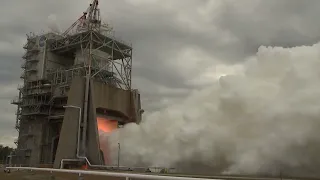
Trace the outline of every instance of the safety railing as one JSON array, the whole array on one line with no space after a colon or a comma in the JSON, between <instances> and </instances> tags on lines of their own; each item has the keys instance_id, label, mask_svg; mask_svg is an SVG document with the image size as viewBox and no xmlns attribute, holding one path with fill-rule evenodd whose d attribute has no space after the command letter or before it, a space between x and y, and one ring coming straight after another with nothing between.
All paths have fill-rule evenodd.
<instances>
[{"instance_id":1,"label":"safety railing","mask_svg":"<svg viewBox=\"0 0 320 180\"><path fill-rule=\"evenodd\" d=\"M124 178L127 180L133 179L137 180L141 179L154 180L223 180L223 177L222 179L204 178L184 177L178 177L165 175L157 174L152 175L150 174L139 174L125 173L107 172L99 171L79 170L58 169L45 168L41 168L21 167L7 167L6 169L11 171L14 170L26 170L34 172L40 171L38 172L47 172L51 173L51 177L55 177L53 173L66 173L77 174L79 178L79 180L85 180L84 174L85 175L89 175L102 176L111 177ZM88 176L88 180L91 178L89 177Z\"/></svg>"}]
</instances>

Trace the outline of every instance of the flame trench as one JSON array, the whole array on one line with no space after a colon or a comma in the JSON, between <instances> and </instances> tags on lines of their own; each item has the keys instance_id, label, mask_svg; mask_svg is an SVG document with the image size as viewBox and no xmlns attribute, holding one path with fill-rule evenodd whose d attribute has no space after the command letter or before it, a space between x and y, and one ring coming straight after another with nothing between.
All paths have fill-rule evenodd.
<instances>
[{"instance_id":1,"label":"flame trench","mask_svg":"<svg viewBox=\"0 0 320 180\"><path fill-rule=\"evenodd\" d=\"M110 164L110 153L109 146L108 137L114 130L118 128L118 122L114 120L110 120L102 117L97 117L97 123L99 134L99 138L100 148L103 153L105 164Z\"/></svg>"}]
</instances>

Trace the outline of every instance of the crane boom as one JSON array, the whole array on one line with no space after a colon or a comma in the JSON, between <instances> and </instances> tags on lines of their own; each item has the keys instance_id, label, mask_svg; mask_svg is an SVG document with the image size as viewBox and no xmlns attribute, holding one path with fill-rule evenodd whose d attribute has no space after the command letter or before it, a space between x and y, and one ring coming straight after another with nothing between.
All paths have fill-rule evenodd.
<instances>
[{"instance_id":1,"label":"crane boom","mask_svg":"<svg viewBox=\"0 0 320 180\"><path fill-rule=\"evenodd\" d=\"M88 14L88 21L89 29L95 28L99 28L101 24L100 15L100 11L98 7L99 3L99 1L97 0L93 0L93 1L90 5L89 11Z\"/></svg>"},{"instance_id":2,"label":"crane boom","mask_svg":"<svg viewBox=\"0 0 320 180\"><path fill-rule=\"evenodd\" d=\"M71 33L71 32L77 25L76 31L78 32L82 30L88 30L99 29L101 26L100 11L98 7L99 3L99 1L97 0L93 0L93 1L90 5L80 18L71 25L62 35L62 36L66 36Z\"/></svg>"},{"instance_id":3,"label":"crane boom","mask_svg":"<svg viewBox=\"0 0 320 180\"><path fill-rule=\"evenodd\" d=\"M79 24L80 25L79 23L85 18L85 14L82 16L68 28L62 35L65 36L69 34L73 29L75 26Z\"/></svg>"}]
</instances>

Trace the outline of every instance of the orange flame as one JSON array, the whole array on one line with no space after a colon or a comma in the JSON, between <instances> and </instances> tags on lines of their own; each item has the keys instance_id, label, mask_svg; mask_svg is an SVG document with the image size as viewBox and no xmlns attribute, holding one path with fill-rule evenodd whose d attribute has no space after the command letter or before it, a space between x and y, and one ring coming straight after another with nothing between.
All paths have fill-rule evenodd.
<instances>
[{"instance_id":1,"label":"orange flame","mask_svg":"<svg viewBox=\"0 0 320 180\"><path fill-rule=\"evenodd\" d=\"M118 127L118 122L113 120L109 120L101 117L97 117L97 124L100 136L99 135L100 147L104 155L104 159L106 164L110 163L109 162L109 156L108 139L106 137L102 138L100 133L103 132L103 134L110 133Z\"/></svg>"},{"instance_id":2,"label":"orange flame","mask_svg":"<svg viewBox=\"0 0 320 180\"><path fill-rule=\"evenodd\" d=\"M113 120L108 120L104 118L98 117L97 118L98 130L101 131L103 131L105 133L110 133L114 130L117 129L118 125L118 122Z\"/></svg>"}]
</instances>

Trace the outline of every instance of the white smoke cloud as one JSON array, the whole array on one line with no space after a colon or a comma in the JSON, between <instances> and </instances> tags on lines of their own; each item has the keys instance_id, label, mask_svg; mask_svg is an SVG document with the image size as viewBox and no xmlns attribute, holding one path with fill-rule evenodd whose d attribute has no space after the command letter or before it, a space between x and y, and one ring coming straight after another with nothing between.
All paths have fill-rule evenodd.
<instances>
[{"instance_id":1,"label":"white smoke cloud","mask_svg":"<svg viewBox=\"0 0 320 180\"><path fill-rule=\"evenodd\" d=\"M233 75L221 77L218 81L213 81L211 87L195 92L180 104L174 105L159 112L148 115L140 125L130 124L112 134L111 139L111 146L114 160L117 156L118 141L121 143L121 164L131 166L143 165L148 166L159 166L174 167L189 172L203 172L241 174L277 174L281 172L288 175L303 175L315 173L320 166L319 152L320 148L320 138L319 134L320 122L320 43L315 45L290 48L274 47L260 47L256 55L247 60L243 65L245 71L240 75Z\"/></svg>"},{"instance_id":2,"label":"white smoke cloud","mask_svg":"<svg viewBox=\"0 0 320 180\"><path fill-rule=\"evenodd\" d=\"M48 16L48 22L47 20L48 26L48 27L52 32L60 34L61 33L61 29L58 23L57 18L55 14L52 14Z\"/></svg>"}]
</instances>

